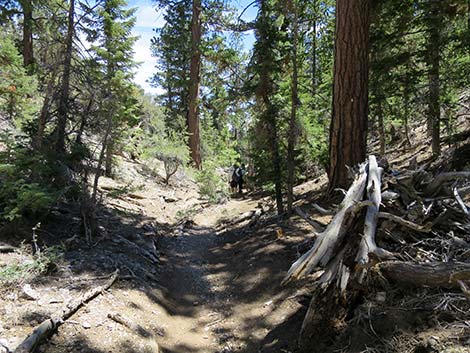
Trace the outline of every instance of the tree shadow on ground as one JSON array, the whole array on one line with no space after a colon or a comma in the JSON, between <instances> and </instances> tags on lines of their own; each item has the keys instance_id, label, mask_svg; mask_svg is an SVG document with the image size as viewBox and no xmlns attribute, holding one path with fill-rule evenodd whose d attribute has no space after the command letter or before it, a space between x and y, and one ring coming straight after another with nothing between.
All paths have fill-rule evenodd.
<instances>
[{"instance_id":1,"label":"tree shadow on ground","mask_svg":"<svg viewBox=\"0 0 470 353\"><path fill-rule=\"evenodd\" d=\"M78 320L77 324L64 324L59 331L59 336L68 338L58 344L53 341L44 345L44 352L84 352L101 353L100 348L94 347L87 334L93 330L99 331L105 338L107 325L111 336L116 327L106 316L108 307L119 304L119 310L134 310L123 314L137 322L152 307L141 298L145 298L160 307L164 314L155 314L155 320L158 325L159 315L199 319L201 327L209 327L220 346L231 347L243 353L256 352L261 348L265 352L278 352L281 347L294 347L305 306L298 303L296 298L287 299L300 288L300 284L281 288L280 283L291 263L300 255L299 246L310 232L306 229L298 227L295 222L278 223L278 217L267 218L254 227L236 228L219 237L212 229L191 226L174 234L174 225L157 223L155 219L136 212L128 212L103 207L97 214L102 233L87 245L80 236L79 241L69 244L57 271L37 280L36 287L41 292L54 289L53 296L63 292L64 303L79 296L82 292L105 282L107 276L117 268L121 269L121 278L108 292L80 311L70 321ZM52 215L41 233L40 244L60 245L80 232L80 209L70 204L67 209ZM154 264L125 244L114 241L117 235L144 247L156 241L159 263ZM164 353L183 352L212 353L210 344L197 348L185 343L162 343ZM36 313L45 316L33 308L35 303L22 303L23 319L18 324L26 328L38 321ZM216 312L221 321L214 325L212 317L197 318L202 306L209 312ZM125 341L114 346L113 352L139 352ZM92 323L92 330L84 330L82 326L87 319ZM137 293L135 298L126 298L121 292ZM232 317L237 317L236 322L232 323ZM277 229L283 229L280 236Z\"/></svg>"}]
</instances>

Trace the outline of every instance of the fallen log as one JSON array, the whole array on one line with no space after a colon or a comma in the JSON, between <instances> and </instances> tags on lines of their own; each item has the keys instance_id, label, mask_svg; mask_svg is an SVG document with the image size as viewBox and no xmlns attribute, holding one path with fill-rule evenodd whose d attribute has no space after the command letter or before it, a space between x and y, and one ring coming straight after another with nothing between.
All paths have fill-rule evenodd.
<instances>
[{"instance_id":1,"label":"fallen log","mask_svg":"<svg viewBox=\"0 0 470 353\"><path fill-rule=\"evenodd\" d=\"M109 280L103 285L90 290L82 295L80 298L71 301L64 307L62 311L52 316L38 325L33 331L14 351L14 353L32 353L43 340L50 335L61 325L76 312L86 303L90 301L106 290L111 287L118 277L120 270L116 270L111 276Z\"/></svg>"},{"instance_id":2,"label":"fallen log","mask_svg":"<svg viewBox=\"0 0 470 353\"><path fill-rule=\"evenodd\" d=\"M461 262L439 262L421 263L398 261L387 261L377 264L378 268L383 275L388 279L399 284L416 287L428 286L431 287L447 287L460 288L459 281L465 281L470 280L470 264Z\"/></svg>"}]
</instances>

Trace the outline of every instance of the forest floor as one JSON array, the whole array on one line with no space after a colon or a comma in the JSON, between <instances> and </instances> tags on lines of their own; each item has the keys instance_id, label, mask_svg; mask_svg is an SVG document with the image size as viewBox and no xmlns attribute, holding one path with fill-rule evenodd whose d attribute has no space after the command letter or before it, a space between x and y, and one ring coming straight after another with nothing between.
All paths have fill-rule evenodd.
<instances>
[{"instance_id":1,"label":"forest floor","mask_svg":"<svg viewBox=\"0 0 470 353\"><path fill-rule=\"evenodd\" d=\"M101 285L116 268L120 269L120 277L112 287L87 304L62 325L50 339L39 347L38 352L47 353L81 352L86 353L118 353L157 352L172 353L297 352L297 337L310 300L309 282L305 280L284 286L279 285L291 264L311 246L314 237L310 224L296 216L284 221L275 215L273 202L270 198L255 194L233 197L224 204L210 204L201 199L193 182L180 174L169 185L134 162L122 160L119 171L120 180L102 178L100 185L103 207L97 212L101 235L90 244L74 236L80 233L80 210L70 205L62 205L54 210L46 225L37 230L40 246L62 245L66 248L55 270L30 282L2 289L0 297L0 353L3 345L12 349L41 322L88 289ZM428 306L443 300L446 307L465 297L460 294L435 291L394 291L385 298L383 293L367 301L365 311L329 351L346 352L470 352L470 321L447 326L453 319ZM308 204L319 200L326 185L326 176L322 176L296 187L297 205L322 224L327 224L331 217L318 215ZM429 158L429 145L423 143L404 153L397 147L390 152L390 162L393 168L403 168L414 155L420 164ZM0 265L29 261L25 250L0 255ZM20 247L20 241L30 229L10 229L9 244ZM117 313L133 325L130 329L110 317ZM264 210L259 218L254 220L255 210ZM357 339L361 344L351 344L351 339Z\"/></svg>"},{"instance_id":2,"label":"forest floor","mask_svg":"<svg viewBox=\"0 0 470 353\"><path fill-rule=\"evenodd\" d=\"M79 231L79 210L63 205L53 212L51 225L38 230L40 245L68 244L55 272L32 281L29 292L20 286L3 290L0 300L0 343L12 349L41 322L85 291L103 284L115 268L120 268L122 277L108 290L90 302L62 325L47 343L40 346L38 352L58 353L63 352L156 352L157 341L161 352L175 353L192 352L290 352L295 350L296 340L307 303L301 286L280 287L280 282L291 263L304 249L299 249L310 236L310 226L300 218L284 224L270 211L255 226L249 227L250 218L240 221L236 219L264 205L268 208L273 206L268 197L235 195L224 204L212 205L200 199L195 184L183 178L168 186L139 174L139 166L125 161L123 168L127 174L121 182L103 177L99 187L103 194L103 207L99 212L99 222L102 235L89 246L81 238L69 241ZM154 264L133 248L115 237L123 237L143 249L158 255L158 262ZM28 254L19 252L0 255L0 264L27 261ZM108 314L119 314L139 327L132 330L110 319ZM9 243L14 244L21 238L12 236ZM310 181L315 189L322 184Z\"/></svg>"}]
</instances>

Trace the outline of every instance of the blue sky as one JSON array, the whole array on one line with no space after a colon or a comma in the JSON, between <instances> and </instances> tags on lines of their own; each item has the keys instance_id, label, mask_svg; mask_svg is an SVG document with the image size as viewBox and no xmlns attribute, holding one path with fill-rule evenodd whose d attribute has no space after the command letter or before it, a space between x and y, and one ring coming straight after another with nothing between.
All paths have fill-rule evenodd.
<instances>
[{"instance_id":1,"label":"blue sky","mask_svg":"<svg viewBox=\"0 0 470 353\"><path fill-rule=\"evenodd\" d=\"M135 15L137 19L133 34L140 37L134 46L135 55L134 56L135 60L142 63L136 71L135 82L143 88L147 93L160 93L162 89L150 87L147 81L155 71L156 58L151 56L150 45L150 41L154 34L153 28L161 27L164 23L162 14L157 12L153 1L149 0L129 0L129 7L138 7L137 11ZM256 6L252 5L244 13L242 19L246 21L252 20L256 17L257 11ZM254 0L230 0L233 6L238 9L239 13ZM244 41L246 49L249 50L253 44L254 38L253 33L248 33Z\"/></svg>"}]
</instances>

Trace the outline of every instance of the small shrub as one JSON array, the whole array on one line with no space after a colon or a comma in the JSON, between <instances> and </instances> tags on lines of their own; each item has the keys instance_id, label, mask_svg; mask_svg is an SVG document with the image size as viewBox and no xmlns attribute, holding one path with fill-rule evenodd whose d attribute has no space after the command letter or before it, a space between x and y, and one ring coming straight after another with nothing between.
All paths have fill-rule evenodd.
<instances>
[{"instance_id":1,"label":"small shrub","mask_svg":"<svg viewBox=\"0 0 470 353\"><path fill-rule=\"evenodd\" d=\"M198 183L199 188L199 192L203 197L207 198L209 202L214 203L220 203L227 199L229 195L228 185L224 177L218 174L214 165L210 163L205 164L203 169L196 173L196 180Z\"/></svg>"},{"instance_id":2,"label":"small shrub","mask_svg":"<svg viewBox=\"0 0 470 353\"><path fill-rule=\"evenodd\" d=\"M44 187L36 183L29 183L22 179L18 179L18 180L2 184L0 188L0 203L4 209L0 213L0 217L7 221L11 221L26 216L31 216L36 217L41 215L48 211L51 206L56 200L55 196L48 190Z\"/></svg>"},{"instance_id":3,"label":"small shrub","mask_svg":"<svg viewBox=\"0 0 470 353\"><path fill-rule=\"evenodd\" d=\"M0 285L5 286L15 286L30 281L39 275L47 273L50 268L57 264L62 257L62 253L59 247L55 247L46 248L32 257L25 257L22 262L7 265L0 267Z\"/></svg>"}]
</instances>

